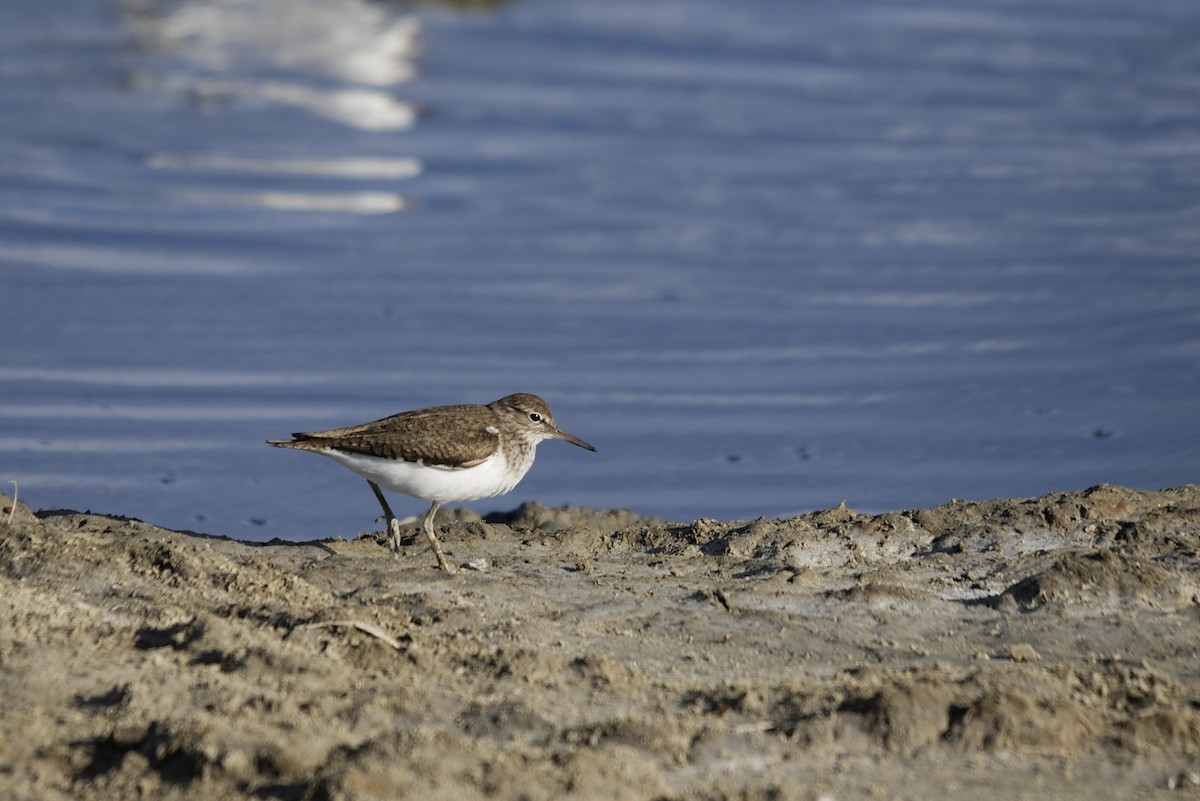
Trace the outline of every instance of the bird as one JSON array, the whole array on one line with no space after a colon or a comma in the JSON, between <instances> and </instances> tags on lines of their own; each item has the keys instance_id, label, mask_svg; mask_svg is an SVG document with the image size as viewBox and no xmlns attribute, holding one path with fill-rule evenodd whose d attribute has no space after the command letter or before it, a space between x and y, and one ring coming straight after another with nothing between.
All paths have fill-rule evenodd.
<instances>
[{"instance_id":1,"label":"bird","mask_svg":"<svg viewBox=\"0 0 1200 801\"><path fill-rule=\"evenodd\" d=\"M521 481L534 462L536 446L546 439L559 439L593 452L597 448L556 426L549 404L536 395L518 392L484 405L470 404L431 407L406 411L364 424L313 432L295 432L290 440L266 440L269 445L314 453L328 457L365 478L384 511L392 554L399 554L400 527L380 487L432 502L421 526L442 571L456 572L445 557L433 526L434 517L442 504L493 497L509 492Z\"/></svg>"}]
</instances>

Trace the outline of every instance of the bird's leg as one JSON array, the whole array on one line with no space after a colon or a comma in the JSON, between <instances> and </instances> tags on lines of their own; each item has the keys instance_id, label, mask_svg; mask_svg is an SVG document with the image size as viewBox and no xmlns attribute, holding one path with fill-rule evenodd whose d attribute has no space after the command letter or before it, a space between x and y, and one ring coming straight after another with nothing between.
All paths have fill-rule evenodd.
<instances>
[{"instance_id":1,"label":"bird's leg","mask_svg":"<svg viewBox=\"0 0 1200 801\"><path fill-rule=\"evenodd\" d=\"M379 487L374 482L368 481L384 512L388 533L391 550L394 555L398 555L400 550L400 534L399 523L386 500Z\"/></svg>"},{"instance_id":2,"label":"bird's leg","mask_svg":"<svg viewBox=\"0 0 1200 801\"><path fill-rule=\"evenodd\" d=\"M440 544L433 527L433 520L436 513L440 506L440 502L434 501L429 511L426 515L423 522L423 529L438 561L439 567L444 571L451 573L456 572L454 568L450 565L442 551Z\"/></svg>"}]
</instances>

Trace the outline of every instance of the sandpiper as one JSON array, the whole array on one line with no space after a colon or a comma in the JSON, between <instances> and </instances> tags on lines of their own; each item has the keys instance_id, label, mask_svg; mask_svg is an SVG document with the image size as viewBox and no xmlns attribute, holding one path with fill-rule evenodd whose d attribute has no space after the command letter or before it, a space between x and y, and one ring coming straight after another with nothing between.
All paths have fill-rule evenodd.
<instances>
[{"instance_id":1,"label":"sandpiper","mask_svg":"<svg viewBox=\"0 0 1200 801\"><path fill-rule=\"evenodd\" d=\"M421 525L442 570L455 572L443 553L433 527L434 517L441 504L481 499L507 493L517 485L533 464L537 444L546 439L561 439L594 452L596 448L556 426L549 405L538 396L518 392L485 405L452 405L412 410L361 425L307 433L293 433L293 440L268 440L266 444L321 454L333 459L366 479L383 509L393 553L399 553L399 525L380 487L433 502Z\"/></svg>"}]
</instances>

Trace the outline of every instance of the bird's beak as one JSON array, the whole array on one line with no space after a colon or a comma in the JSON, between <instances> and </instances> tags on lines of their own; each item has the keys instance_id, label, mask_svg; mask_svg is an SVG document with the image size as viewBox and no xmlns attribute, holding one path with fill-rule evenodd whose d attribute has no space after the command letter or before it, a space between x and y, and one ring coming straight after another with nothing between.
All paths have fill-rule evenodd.
<instances>
[{"instance_id":1,"label":"bird's beak","mask_svg":"<svg viewBox=\"0 0 1200 801\"><path fill-rule=\"evenodd\" d=\"M554 427L552 437L563 440L595 453L596 448L586 442L563 430L556 427Z\"/></svg>"}]
</instances>

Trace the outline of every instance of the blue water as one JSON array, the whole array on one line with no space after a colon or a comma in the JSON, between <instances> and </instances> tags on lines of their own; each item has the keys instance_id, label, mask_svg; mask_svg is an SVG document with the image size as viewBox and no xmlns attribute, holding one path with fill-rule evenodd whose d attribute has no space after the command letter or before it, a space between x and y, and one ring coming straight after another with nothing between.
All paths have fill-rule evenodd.
<instances>
[{"instance_id":1,"label":"blue water","mask_svg":"<svg viewBox=\"0 0 1200 801\"><path fill-rule=\"evenodd\" d=\"M1190 0L812 2L692 0L521 0L484 13L349 0L62 0L0 3L0 477L34 508L71 507L134 516L166 526L255 539L346 535L372 527L377 508L366 483L327 460L265 447L264 438L360 422L421 405L488 401L517 390L543 394L563 427L598 446L598 454L546 442L531 473L511 496L469 504L480 510L511 508L522 500L632 509L681 520L785 515L839 503L870 512L970 498L1032 495L1110 482L1152 489L1200 480L1200 5ZM424 502L397 498L396 512L420 513Z\"/></svg>"}]
</instances>

